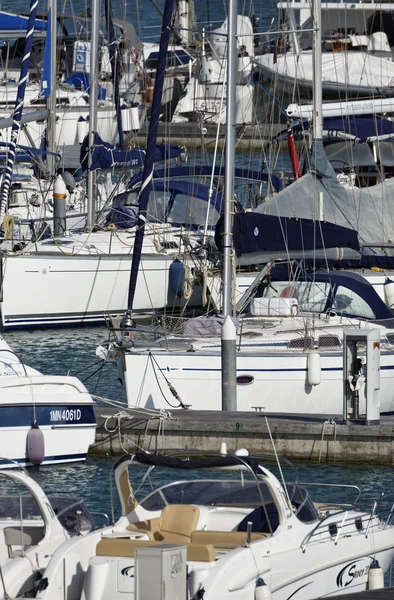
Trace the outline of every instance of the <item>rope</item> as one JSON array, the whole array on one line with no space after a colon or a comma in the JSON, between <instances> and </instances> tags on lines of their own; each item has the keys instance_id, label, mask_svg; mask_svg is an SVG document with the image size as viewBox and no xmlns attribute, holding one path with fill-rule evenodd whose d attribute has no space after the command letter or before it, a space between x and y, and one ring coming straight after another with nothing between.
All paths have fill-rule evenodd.
<instances>
[{"instance_id":1,"label":"rope","mask_svg":"<svg viewBox=\"0 0 394 600\"><path fill-rule=\"evenodd\" d=\"M151 360L154 374L156 379L157 384L162 395L167 404L172 408L178 408L180 407L184 409L188 408L184 404L178 393L174 387L161 370L156 360L153 355L149 352L149 356ZM160 370L162 375L166 382L172 395L178 400L179 404L178 406L175 406L170 403L166 397L161 387L153 361L159 371Z\"/></svg>"},{"instance_id":2,"label":"rope","mask_svg":"<svg viewBox=\"0 0 394 600\"><path fill-rule=\"evenodd\" d=\"M131 444L141 451L145 451L144 448L123 434L121 430L122 423L122 419L133 420L135 417L124 411L120 411L107 417L104 423L104 428L110 435L118 433L118 441L120 447L125 454L130 453L125 447L123 441ZM167 413L162 411L157 415L158 421L158 433L157 437L162 437L162 448L164 448L164 421L169 418ZM114 428L109 428L109 421L115 418L116 424ZM149 419L148 419L144 437L145 439L148 429Z\"/></svg>"}]
</instances>

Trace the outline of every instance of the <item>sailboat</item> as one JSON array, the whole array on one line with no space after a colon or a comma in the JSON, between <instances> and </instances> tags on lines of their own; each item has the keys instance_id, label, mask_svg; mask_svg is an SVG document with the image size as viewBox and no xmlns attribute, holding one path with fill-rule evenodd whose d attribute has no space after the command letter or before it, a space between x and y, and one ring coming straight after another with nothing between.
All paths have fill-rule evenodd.
<instances>
[{"instance_id":1,"label":"sailboat","mask_svg":"<svg viewBox=\"0 0 394 600\"><path fill-rule=\"evenodd\" d=\"M320 140L322 122L316 110L315 137L312 158L315 169L273 197L272 203L263 204L257 211L234 215L233 235L238 262L253 264L266 263L258 277L239 301L233 314L238 320L236 361L237 409L309 415L340 415L343 410L343 336L347 326L368 330L376 329L379 319L381 353L380 408L383 413L394 409L392 395L394 356L392 314L369 283L359 275L323 271L310 275L302 264L292 263L293 259L325 265L330 261L360 261L361 253L360 242L369 229L369 242L377 220L372 218L373 204L367 209L366 218L360 215L357 224L350 220L341 196L325 192L323 198L318 193L325 185L325 176L344 192L326 161L321 172L318 161L324 151ZM189 406L194 409L221 410L221 320L199 318L189 321L177 322L151 343L138 339L132 330L126 331L120 343L110 344L106 359L117 364L126 388L129 406L156 408ZM272 259L288 262L285 274L272 266ZM230 228L218 224L216 232L217 246L222 247L221 234ZM182 402L175 403L172 397L163 391L172 385ZM292 212L296 202L304 207L301 215ZM366 410L366 389L364 385L361 412ZM286 207L287 212L277 216L276 206ZM364 356L360 374L368 367ZM317 98L321 98L321 91L316 81ZM224 251L228 253L228 242L224 242ZM337 202L338 218L333 212ZM331 213L328 205L329 199L332 203ZM306 201L307 190L311 201Z\"/></svg>"},{"instance_id":2,"label":"sailboat","mask_svg":"<svg viewBox=\"0 0 394 600\"><path fill-rule=\"evenodd\" d=\"M9 252L2 257L3 265L7 264L2 277L3 294L1 308L3 327L8 328L100 323L105 321L105 313L116 314L123 311L127 305L128 285L131 257L138 229L133 218L129 218L121 230L112 222L104 220L94 232L95 219L94 202L97 191L94 175L96 154L109 155L110 165L129 167L137 154L135 167L145 159L145 152L134 150L119 163L118 151L108 144L99 141L96 136L96 107L93 101L90 106L87 171L89 199L87 222L87 231L70 235L56 235L48 239L34 240L24 248L24 252ZM182 239L171 225L155 220L149 224L150 233L144 240L142 271L144 275L138 286L135 311L144 314L149 314L177 301L169 286L169 272L171 264L184 250ZM98 87L96 52L98 45L98 34L92 46L91 72L92 94L95 98ZM28 298L19 293L21 278L31 293ZM118 214L116 205L110 207L112 214ZM82 155L84 163L84 145L82 144ZM164 150L165 158L171 149ZM178 148L178 156L185 150ZM92 28L98 30L98 21ZM155 146L152 150L152 161L154 158Z\"/></svg>"}]
</instances>

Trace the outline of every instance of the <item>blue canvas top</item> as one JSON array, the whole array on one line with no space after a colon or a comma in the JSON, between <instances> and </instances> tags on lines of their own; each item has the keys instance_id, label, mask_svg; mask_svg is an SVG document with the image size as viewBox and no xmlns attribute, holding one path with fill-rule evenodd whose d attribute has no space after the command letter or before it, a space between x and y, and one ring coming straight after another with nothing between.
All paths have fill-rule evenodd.
<instances>
[{"instance_id":1,"label":"blue canvas top","mask_svg":"<svg viewBox=\"0 0 394 600\"><path fill-rule=\"evenodd\" d=\"M153 174L153 180L162 179L176 179L188 177L208 177L212 175L212 171L215 177L225 176L225 167L217 166L212 169L212 166L204 166L198 165L196 166L177 166L165 169L154 169ZM276 191L280 191L283 186L281 179L277 176L262 172L239 168L235 168L234 178L250 181L266 183L271 183ZM142 180L142 173L136 173L130 180L128 186L131 190L135 186L140 184Z\"/></svg>"}]
</instances>

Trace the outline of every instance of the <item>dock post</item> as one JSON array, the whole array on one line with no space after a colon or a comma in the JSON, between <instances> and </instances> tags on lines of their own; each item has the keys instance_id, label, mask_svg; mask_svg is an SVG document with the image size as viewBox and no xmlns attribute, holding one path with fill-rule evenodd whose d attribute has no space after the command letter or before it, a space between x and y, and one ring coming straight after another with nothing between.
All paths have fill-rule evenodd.
<instances>
[{"instance_id":1,"label":"dock post","mask_svg":"<svg viewBox=\"0 0 394 600\"><path fill-rule=\"evenodd\" d=\"M54 237L60 237L64 235L66 231L66 204L67 188L65 183L62 177L59 174L55 181L53 190L54 208L53 218L54 220Z\"/></svg>"},{"instance_id":2,"label":"dock post","mask_svg":"<svg viewBox=\"0 0 394 600\"><path fill-rule=\"evenodd\" d=\"M222 381L222 411L237 411L236 384L236 329L231 317L228 314L222 327L221 338Z\"/></svg>"}]
</instances>

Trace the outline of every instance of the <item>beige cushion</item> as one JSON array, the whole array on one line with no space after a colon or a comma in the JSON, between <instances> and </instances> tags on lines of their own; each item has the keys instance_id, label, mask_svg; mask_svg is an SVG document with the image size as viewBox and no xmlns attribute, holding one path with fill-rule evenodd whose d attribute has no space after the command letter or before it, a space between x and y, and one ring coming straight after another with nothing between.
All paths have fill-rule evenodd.
<instances>
[{"instance_id":1,"label":"beige cushion","mask_svg":"<svg viewBox=\"0 0 394 600\"><path fill-rule=\"evenodd\" d=\"M191 533L196 529L200 514L198 507L191 505L177 505L167 505L162 512L160 526L160 537L157 539L162 539L166 541L177 542L175 541L190 542Z\"/></svg>"},{"instance_id":2,"label":"beige cushion","mask_svg":"<svg viewBox=\"0 0 394 600\"><path fill-rule=\"evenodd\" d=\"M135 540L128 538L102 538L96 548L96 555L99 556L134 557L134 553L136 548L161 545L158 541ZM186 544L187 554L187 560L192 561L211 562L216 560L216 552L212 545L200 544Z\"/></svg>"},{"instance_id":3,"label":"beige cushion","mask_svg":"<svg viewBox=\"0 0 394 600\"><path fill-rule=\"evenodd\" d=\"M199 544L212 544L215 548L230 549L241 546L246 543L247 536L247 532L225 531L193 531L191 535L191 542ZM259 540L265 537L270 537L270 534L260 533L251 533L251 540L253 542Z\"/></svg>"},{"instance_id":4,"label":"beige cushion","mask_svg":"<svg viewBox=\"0 0 394 600\"><path fill-rule=\"evenodd\" d=\"M198 523L200 512L197 506L191 505L177 505L168 505L163 509L160 517L131 524L127 526L128 530L147 534L150 540L164 541L170 543L186 543L190 542L190 535L196 528Z\"/></svg>"},{"instance_id":5,"label":"beige cushion","mask_svg":"<svg viewBox=\"0 0 394 600\"><path fill-rule=\"evenodd\" d=\"M152 519L139 522L133 524L129 524L126 529L130 531L146 534L150 540L154 540L158 538L160 530L160 525L161 517L157 517Z\"/></svg>"}]
</instances>

